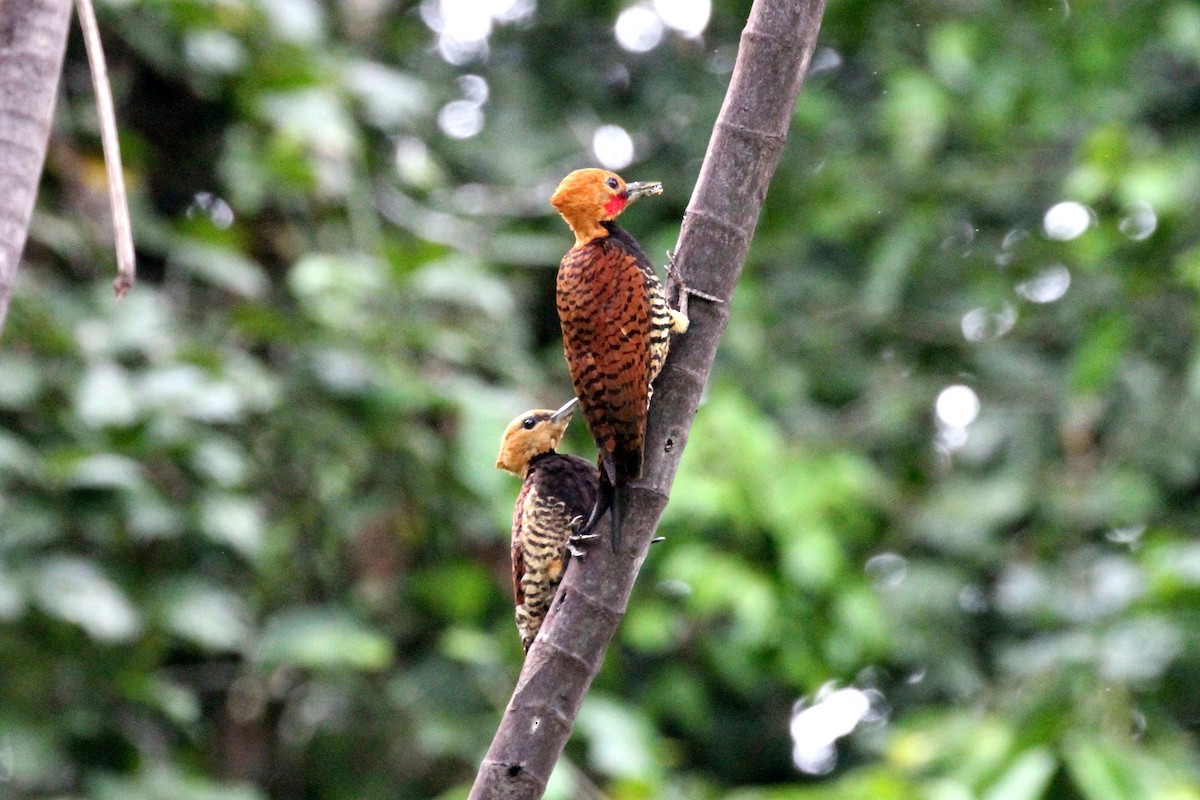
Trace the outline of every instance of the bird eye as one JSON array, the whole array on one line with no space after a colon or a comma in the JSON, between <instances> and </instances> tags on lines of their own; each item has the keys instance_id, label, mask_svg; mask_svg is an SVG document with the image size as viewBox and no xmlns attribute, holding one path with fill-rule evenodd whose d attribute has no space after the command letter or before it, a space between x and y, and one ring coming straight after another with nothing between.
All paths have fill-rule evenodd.
<instances>
[{"instance_id":1,"label":"bird eye","mask_svg":"<svg viewBox=\"0 0 1200 800\"><path fill-rule=\"evenodd\" d=\"M523 419L522 426L526 431L531 429L536 425L536 421L533 417Z\"/></svg>"},{"instance_id":2,"label":"bird eye","mask_svg":"<svg viewBox=\"0 0 1200 800\"><path fill-rule=\"evenodd\" d=\"M605 182L606 186L612 190L616 191L619 187L619 183L616 177L609 177Z\"/></svg>"}]
</instances>

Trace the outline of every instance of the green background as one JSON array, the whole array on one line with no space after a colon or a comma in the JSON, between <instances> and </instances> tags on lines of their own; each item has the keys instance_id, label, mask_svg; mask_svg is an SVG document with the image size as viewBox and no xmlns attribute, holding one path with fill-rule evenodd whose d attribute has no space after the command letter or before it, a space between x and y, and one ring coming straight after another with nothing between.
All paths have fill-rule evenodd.
<instances>
[{"instance_id":1,"label":"green background","mask_svg":"<svg viewBox=\"0 0 1200 800\"><path fill-rule=\"evenodd\" d=\"M666 195L638 204L622 220L661 264L675 239L728 78L747 3L719 3L698 39L669 29L649 52L626 52L613 35L618 3L352 0L106 0L98 9L110 60L142 277L125 301L114 303L105 189L87 61L73 33L39 205L0 352L0 797L193 800L463 798L521 667L508 584L508 521L518 481L492 468L503 424L529 407L555 407L570 394L552 301L555 267L571 236L546 200L563 173L594 162L593 132L619 124L636 146L625 178L663 180ZM1200 792L1200 354L1196 335L1200 261L1200 4L1188 1L832 2L732 310L732 318L656 544L547 796L772 800L1195 800ZM798 700L811 705L835 687L857 687L873 706L820 776L798 770L788 729ZM980 411L964 430L947 427L934 406L951 385L970 386ZM439 48L438 18L448 32L495 14L484 49ZM1048 236L1045 213L1061 201L1081 204L1086 231L1067 239ZM578 424L565 449L591 455Z\"/></svg>"}]
</instances>

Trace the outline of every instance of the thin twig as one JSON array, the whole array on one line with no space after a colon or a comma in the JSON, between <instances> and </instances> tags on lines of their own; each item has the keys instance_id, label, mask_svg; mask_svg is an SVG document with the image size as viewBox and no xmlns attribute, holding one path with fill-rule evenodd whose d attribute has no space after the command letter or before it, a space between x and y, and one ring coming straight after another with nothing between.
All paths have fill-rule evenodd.
<instances>
[{"instance_id":1,"label":"thin twig","mask_svg":"<svg viewBox=\"0 0 1200 800\"><path fill-rule=\"evenodd\" d=\"M92 0L76 0L77 7L94 85L101 137L106 166L115 243L118 273L113 285L117 299L123 298L136 281L136 263L131 221L127 202L113 101L101 39Z\"/></svg>"}]
</instances>

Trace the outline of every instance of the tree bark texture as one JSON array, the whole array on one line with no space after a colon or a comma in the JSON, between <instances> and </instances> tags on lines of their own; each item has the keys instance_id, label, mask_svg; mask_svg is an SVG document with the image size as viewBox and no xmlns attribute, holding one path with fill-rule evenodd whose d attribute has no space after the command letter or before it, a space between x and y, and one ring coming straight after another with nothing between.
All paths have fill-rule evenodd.
<instances>
[{"instance_id":1,"label":"tree bark texture","mask_svg":"<svg viewBox=\"0 0 1200 800\"><path fill-rule=\"evenodd\" d=\"M721 305L694 299L688 308L692 326L686 334L673 337L669 357L655 387L646 440L643 479L630 486L621 550L614 555L607 546L595 546L569 568L542 631L527 655L521 675L470 793L471 800L532 800L540 796L570 734L580 706L622 616L662 512L728 317L729 304L783 146L797 97L814 48L825 4L824 0L755 0L742 36L733 74L681 230L674 263L690 286L725 300ZM606 520L597 530L605 543L609 533Z\"/></svg>"},{"instance_id":2,"label":"tree bark texture","mask_svg":"<svg viewBox=\"0 0 1200 800\"><path fill-rule=\"evenodd\" d=\"M72 0L0 0L0 332L4 324L26 238L44 162L64 55Z\"/></svg>"}]
</instances>

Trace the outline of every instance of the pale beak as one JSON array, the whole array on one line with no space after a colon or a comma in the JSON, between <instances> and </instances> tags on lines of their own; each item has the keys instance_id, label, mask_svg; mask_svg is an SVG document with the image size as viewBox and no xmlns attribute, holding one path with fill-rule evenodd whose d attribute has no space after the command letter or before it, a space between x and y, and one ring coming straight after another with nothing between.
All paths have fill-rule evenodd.
<instances>
[{"instance_id":1,"label":"pale beak","mask_svg":"<svg viewBox=\"0 0 1200 800\"><path fill-rule=\"evenodd\" d=\"M628 204L643 196L659 195L663 193L662 183L657 181L648 181L646 182L634 182L626 184L625 197Z\"/></svg>"},{"instance_id":2,"label":"pale beak","mask_svg":"<svg viewBox=\"0 0 1200 800\"><path fill-rule=\"evenodd\" d=\"M578 402L577 398L573 398L565 404L550 417L550 421L556 424L571 417Z\"/></svg>"}]
</instances>

